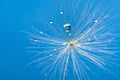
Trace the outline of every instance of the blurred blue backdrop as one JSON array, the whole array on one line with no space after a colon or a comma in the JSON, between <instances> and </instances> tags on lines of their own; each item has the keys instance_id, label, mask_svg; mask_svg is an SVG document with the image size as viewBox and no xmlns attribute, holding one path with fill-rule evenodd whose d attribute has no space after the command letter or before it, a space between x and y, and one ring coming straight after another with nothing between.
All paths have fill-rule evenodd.
<instances>
[{"instance_id":1,"label":"blurred blue backdrop","mask_svg":"<svg viewBox=\"0 0 120 80\"><path fill-rule=\"evenodd\" d=\"M53 4L56 4L56 0L50 0L52 1L44 0L0 0L0 80L45 80L40 78L39 71L36 69L32 67L27 67L29 68L25 69L26 64L29 62L32 54L30 54L26 52L26 48L29 44L28 40L26 38L26 34L21 31L23 31L30 30L32 26L32 17L38 14L34 11L40 10L38 11L43 13L42 14L46 15L48 14L44 14L44 12L41 12L45 9L48 9L48 6L51 6L51 8ZM106 4L111 7L115 9L114 11L117 13L120 13L120 0L106 0L107 3ZM120 22L119 18L117 21L118 22ZM100 2L104 1L105 0L101 0ZM44 7L41 6L43 5ZM92 79L94 80L94 78ZM117 77L116 79L118 79Z\"/></svg>"}]
</instances>

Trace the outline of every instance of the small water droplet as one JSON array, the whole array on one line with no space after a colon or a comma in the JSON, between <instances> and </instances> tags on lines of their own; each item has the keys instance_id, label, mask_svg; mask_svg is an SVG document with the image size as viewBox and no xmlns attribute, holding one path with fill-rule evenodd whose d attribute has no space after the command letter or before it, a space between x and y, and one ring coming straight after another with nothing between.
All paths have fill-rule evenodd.
<instances>
[{"instance_id":1,"label":"small water droplet","mask_svg":"<svg viewBox=\"0 0 120 80\"><path fill-rule=\"evenodd\" d=\"M53 22L51 21L48 23L53 24Z\"/></svg>"},{"instance_id":2,"label":"small water droplet","mask_svg":"<svg viewBox=\"0 0 120 80\"><path fill-rule=\"evenodd\" d=\"M49 43L52 44L54 43Z\"/></svg>"},{"instance_id":3,"label":"small water droplet","mask_svg":"<svg viewBox=\"0 0 120 80\"><path fill-rule=\"evenodd\" d=\"M67 45L67 43L63 43L63 45Z\"/></svg>"},{"instance_id":4,"label":"small water droplet","mask_svg":"<svg viewBox=\"0 0 120 80\"><path fill-rule=\"evenodd\" d=\"M95 19L94 22L97 23L98 21L98 19Z\"/></svg>"},{"instance_id":5,"label":"small water droplet","mask_svg":"<svg viewBox=\"0 0 120 80\"><path fill-rule=\"evenodd\" d=\"M55 52L57 49L54 49Z\"/></svg>"},{"instance_id":6,"label":"small water droplet","mask_svg":"<svg viewBox=\"0 0 120 80\"><path fill-rule=\"evenodd\" d=\"M66 32L69 32L69 30L66 30Z\"/></svg>"},{"instance_id":7,"label":"small water droplet","mask_svg":"<svg viewBox=\"0 0 120 80\"><path fill-rule=\"evenodd\" d=\"M43 32L40 32L40 34L43 34Z\"/></svg>"},{"instance_id":8,"label":"small water droplet","mask_svg":"<svg viewBox=\"0 0 120 80\"><path fill-rule=\"evenodd\" d=\"M49 55L52 56L52 54Z\"/></svg>"},{"instance_id":9,"label":"small water droplet","mask_svg":"<svg viewBox=\"0 0 120 80\"><path fill-rule=\"evenodd\" d=\"M67 64L64 66L67 67Z\"/></svg>"},{"instance_id":10,"label":"small water droplet","mask_svg":"<svg viewBox=\"0 0 120 80\"><path fill-rule=\"evenodd\" d=\"M45 74L44 72L44 76L47 76L46 72Z\"/></svg>"},{"instance_id":11,"label":"small water droplet","mask_svg":"<svg viewBox=\"0 0 120 80\"><path fill-rule=\"evenodd\" d=\"M38 40L36 39L34 39L34 42L38 42Z\"/></svg>"},{"instance_id":12,"label":"small water droplet","mask_svg":"<svg viewBox=\"0 0 120 80\"><path fill-rule=\"evenodd\" d=\"M90 42L94 42L96 40L92 38L87 40Z\"/></svg>"},{"instance_id":13,"label":"small water droplet","mask_svg":"<svg viewBox=\"0 0 120 80\"><path fill-rule=\"evenodd\" d=\"M68 35L71 36L71 34Z\"/></svg>"},{"instance_id":14,"label":"small water droplet","mask_svg":"<svg viewBox=\"0 0 120 80\"><path fill-rule=\"evenodd\" d=\"M60 13L61 14L63 14L62 10Z\"/></svg>"},{"instance_id":15,"label":"small water droplet","mask_svg":"<svg viewBox=\"0 0 120 80\"><path fill-rule=\"evenodd\" d=\"M78 43L78 47L81 47L80 43L79 45Z\"/></svg>"},{"instance_id":16,"label":"small water droplet","mask_svg":"<svg viewBox=\"0 0 120 80\"><path fill-rule=\"evenodd\" d=\"M64 28L66 32L69 32L71 28L71 24L67 23L69 24L64 24Z\"/></svg>"},{"instance_id":17,"label":"small water droplet","mask_svg":"<svg viewBox=\"0 0 120 80\"><path fill-rule=\"evenodd\" d=\"M92 37L95 39L97 39L97 37L95 36Z\"/></svg>"}]
</instances>

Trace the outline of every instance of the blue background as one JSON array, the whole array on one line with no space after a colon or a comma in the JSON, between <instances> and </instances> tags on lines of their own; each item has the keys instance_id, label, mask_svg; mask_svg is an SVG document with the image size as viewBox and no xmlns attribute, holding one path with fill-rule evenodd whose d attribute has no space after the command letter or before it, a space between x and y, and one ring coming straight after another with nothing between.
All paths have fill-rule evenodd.
<instances>
[{"instance_id":1,"label":"blue background","mask_svg":"<svg viewBox=\"0 0 120 80\"><path fill-rule=\"evenodd\" d=\"M30 58L32 54L30 54L26 52L26 48L29 44L28 40L26 38L26 34L21 31L32 29L30 28L32 27L31 20L31 15L34 16L35 14L35 10L40 10L41 13L45 8L41 7L41 5L47 4L46 8L47 10L47 6L51 6L52 8L51 3L56 4L54 0L49 1L47 0L0 0L0 80L40 80L39 70L38 72L37 69L36 69L32 67L25 68L26 64L30 61ZM120 11L120 0L106 0L107 3L106 4L111 7L115 9L115 11L119 13ZM103 0L101 0L102 3ZM120 20L117 21L120 22Z\"/></svg>"}]
</instances>

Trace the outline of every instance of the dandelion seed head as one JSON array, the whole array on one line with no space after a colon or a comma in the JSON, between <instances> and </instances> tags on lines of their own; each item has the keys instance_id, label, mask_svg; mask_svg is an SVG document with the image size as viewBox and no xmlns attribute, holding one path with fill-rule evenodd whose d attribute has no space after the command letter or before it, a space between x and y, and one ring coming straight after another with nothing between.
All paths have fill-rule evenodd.
<instances>
[{"instance_id":1,"label":"dandelion seed head","mask_svg":"<svg viewBox=\"0 0 120 80\"><path fill-rule=\"evenodd\" d=\"M74 45L74 42L70 41L69 45L72 46Z\"/></svg>"},{"instance_id":2,"label":"dandelion seed head","mask_svg":"<svg viewBox=\"0 0 120 80\"><path fill-rule=\"evenodd\" d=\"M57 17L50 19L52 21L47 22L44 27L41 28L41 31L35 33L29 34L31 39L32 36L32 40L35 45L33 45L33 49L34 49L36 53L40 53L38 57L34 62L44 70L41 70L42 75L44 72L44 76L48 76L46 80L51 80L49 79L55 80L59 77L59 79L57 80L69 80L69 78L67 78L72 76L71 80L91 80L88 76L87 71L90 71L90 73L94 73L94 70L91 69L91 65L87 64L87 62L90 63L94 64L103 70L109 71L106 66L109 65L111 65L112 62L106 60L110 59L109 56L110 53L115 53L112 46L110 46L115 44L113 40L115 40L110 36L115 36L110 34L112 34L113 27L111 26L107 27L113 23L108 24L110 19L111 21L111 17L106 23L107 17L105 16L109 15L109 11L108 14L103 14L107 12L103 12L102 14L99 14L100 9L95 8L95 10L96 11L91 11L91 8L94 10L93 8L88 5L85 5L85 9L79 8L81 9L80 11L75 9L75 8L80 5L76 4L75 7L71 8L67 11L75 12L73 13L71 13L63 11L58 11ZM59 16L63 14L65 14L65 16ZM46 24L49 24L49 26L46 26ZM54 24L55 25L50 25L50 24ZM43 33L42 31L44 31L44 34ZM40 35L40 34L42 34L44 35ZM68 15L66 14L69 13ZM102 17L103 15L103 19ZM34 41L33 39L34 37ZM70 70L70 74L69 72Z\"/></svg>"}]
</instances>

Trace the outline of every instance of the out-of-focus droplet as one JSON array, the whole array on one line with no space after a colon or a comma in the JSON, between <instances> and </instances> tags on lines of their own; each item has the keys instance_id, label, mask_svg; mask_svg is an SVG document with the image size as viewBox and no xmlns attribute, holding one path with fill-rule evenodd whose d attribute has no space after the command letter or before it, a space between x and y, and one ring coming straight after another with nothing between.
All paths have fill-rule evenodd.
<instances>
[{"instance_id":1,"label":"out-of-focus droplet","mask_svg":"<svg viewBox=\"0 0 120 80\"><path fill-rule=\"evenodd\" d=\"M71 34L68 35L71 36Z\"/></svg>"},{"instance_id":2,"label":"out-of-focus droplet","mask_svg":"<svg viewBox=\"0 0 120 80\"><path fill-rule=\"evenodd\" d=\"M53 24L53 21L48 22L51 24Z\"/></svg>"},{"instance_id":3,"label":"out-of-focus droplet","mask_svg":"<svg viewBox=\"0 0 120 80\"><path fill-rule=\"evenodd\" d=\"M61 14L63 14L62 10L60 13Z\"/></svg>"},{"instance_id":4,"label":"out-of-focus droplet","mask_svg":"<svg viewBox=\"0 0 120 80\"><path fill-rule=\"evenodd\" d=\"M34 42L38 42L38 39L34 38Z\"/></svg>"},{"instance_id":5,"label":"out-of-focus droplet","mask_svg":"<svg viewBox=\"0 0 120 80\"><path fill-rule=\"evenodd\" d=\"M55 52L57 49L54 49Z\"/></svg>"},{"instance_id":6,"label":"out-of-focus droplet","mask_svg":"<svg viewBox=\"0 0 120 80\"><path fill-rule=\"evenodd\" d=\"M40 34L43 34L43 32L40 32Z\"/></svg>"},{"instance_id":7,"label":"out-of-focus droplet","mask_svg":"<svg viewBox=\"0 0 120 80\"><path fill-rule=\"evenodd\" d=\"M97 23L98 21L98 19L95 19L94 22Z\"/></svg>"}]
</instances>

